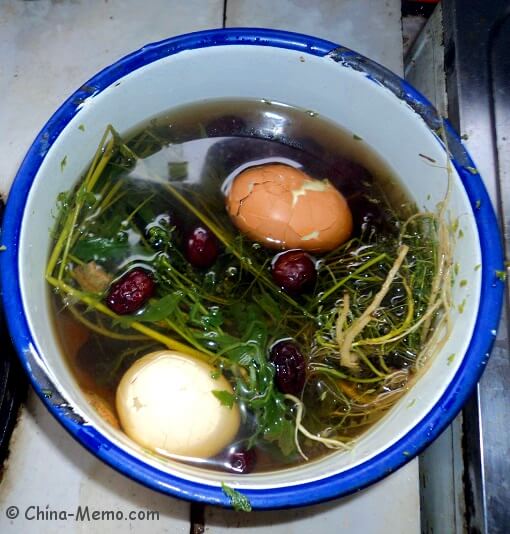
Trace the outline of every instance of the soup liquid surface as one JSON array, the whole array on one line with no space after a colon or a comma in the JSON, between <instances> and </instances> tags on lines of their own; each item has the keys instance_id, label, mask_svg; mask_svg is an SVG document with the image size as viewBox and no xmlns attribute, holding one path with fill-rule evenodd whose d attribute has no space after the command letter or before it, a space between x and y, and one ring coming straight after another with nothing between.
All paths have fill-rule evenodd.
<instances>
[{"instance_id":1,"label":"soup liquid surface","mask_svg":"<svg viewBox=\"0 0 510 534\"><path fill-rule=\"evenodd\" d=\"M409 197L384 161L353 132L347 132L313 113L281 104L262 101L211 101L172 110L147 122L125 136L129 146L140 158L131 170L119 171L118 178L130 183L142 203L149 198L147 205L157 217L170 217L170 223L184 233L197 222L174 200L161 194L156 177L169 180L192 190L196 202L203 200L217 217L225 217L225 192L230 181L244 168L267 163L282 163L300 168L314 178L327 179L346 197L353 214L355 236L367 236L371 231L393 233L397 230L391 214L394 210L402 216L412 211ZM123 374L138 357L164 347L121 325L108 326L109 330L119 335L102 335L101 328L89 329L77 319L77 315L88 318L82 307L75 305L64 307L59 297L55 297L53 315L63 351L80 387L89 395L98 396L115 415L115 390ZM99 262L108 272L117 273L129 266L142 265L153 257L140 247L149 226L142 206L127 223L112 220L112 236L122 227L127 244L117 254L105 246L103 257L100 246L87 258L86 241L81 247L82 259ZM258 440L254 445L257 459L255 471L278 469L301 462L301 456L295 451L287 457L270 441ZM234 264L204 273L204 280L211 285L231 284L233 296L240 299L234 284L239 269ZM289 322L296 331L281 332L281 317L274 317L273 322L265 316L271 344L277 341L273 336L312 338L313 332L299 333L300 317ZM315 381L304 394L305 405L312 406L320 395L327 404L328 380ZM377 417L355 420L353 425L345 424L345 438L355 437L384 414L382 409ZM311 460L331 451L321 445L303 439L302 446ZM243 410L244 421L235 443L243 443L250 435L252 422L249 410ZM206 460L205 465L213 469L224 469L223 455ZM367 388L361 389L354 383L355 395L363 395ZM260 251L270 259L275 251ZM226 276L225 280L218 280L218 276Z\"/></svg>"}]
</instances>

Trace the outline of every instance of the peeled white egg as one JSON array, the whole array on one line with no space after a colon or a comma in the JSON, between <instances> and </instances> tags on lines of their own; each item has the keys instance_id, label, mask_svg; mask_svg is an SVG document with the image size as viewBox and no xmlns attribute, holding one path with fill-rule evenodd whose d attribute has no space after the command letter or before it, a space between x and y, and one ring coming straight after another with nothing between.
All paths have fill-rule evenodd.
<instances>
[{"instance_id":1,"label":"peeled white egg","mask_svg":"<svg viewBox=\"0 0 510 534\"><path fill-rule=\"evenodd\" d=\"M163 350L146 355L132 365L120 381L116 395L116 406L122 428L127 435L139 444L160 453L203 458L214 456L230 443L238 432L240 424L240 412L236 403L232 408L222 405L212 392L217 389L232 393L232 387L222 375L218 379L211 378L214 368L206 363L182 353L168 350Z\"/></svg>"}]
</instances>

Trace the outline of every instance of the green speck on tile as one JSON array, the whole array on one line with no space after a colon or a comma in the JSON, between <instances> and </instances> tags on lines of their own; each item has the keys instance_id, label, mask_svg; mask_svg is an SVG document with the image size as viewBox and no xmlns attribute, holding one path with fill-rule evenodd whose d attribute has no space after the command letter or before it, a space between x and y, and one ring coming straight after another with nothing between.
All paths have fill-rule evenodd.
<instances>
[{"instance_id":1,"label":"green speck on tile","mask_svg":"<svg viewBox=\"0 0 510 534\"><path fill-rule=\"evenodd\" d=\"M65 155L61 161L60 164L61 172L63 172L65 167L67 163L67 155Z\"/></svg>"}]
</instances>

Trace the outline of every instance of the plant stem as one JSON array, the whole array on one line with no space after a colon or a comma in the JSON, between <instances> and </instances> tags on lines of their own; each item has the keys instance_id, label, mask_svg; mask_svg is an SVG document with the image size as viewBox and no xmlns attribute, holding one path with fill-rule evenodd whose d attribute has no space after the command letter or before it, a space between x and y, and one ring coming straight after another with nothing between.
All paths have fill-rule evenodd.
<instances>
[{"instance_id":1,"label":"plant stem","mask_svg":"<svg viewBox=\"0 0 510 534\"><path fill-rule=\"evenodd\" d=\"M321 302L328 298L331 294L335 293L338 289L346 284L351 278L355 277L361 273L368 269L373 265L381 261L387 257L387 253L381 253L376 257L370 260L354 271L350 274L343 278L317 298L312 304L316 305Z\"/></svg>"},{"instance_id":2,"label":"plant stem","mask_svg":"<svg viewBox=\"0 0 510 534\"><path fill-rule=\"evenodd\" d=\"M136 321L130 321L129 326L135 330L161 343L170 349L179 351L198 358L209 363L216 357L208 357L204 352L199 351L142 324ZM99 312L115 320L122 320L122 318L113 312L103 304L90 296L70 286L61 280L51 276L46 276L47 280L51 285Z\"/></svg>"}]
</instances>

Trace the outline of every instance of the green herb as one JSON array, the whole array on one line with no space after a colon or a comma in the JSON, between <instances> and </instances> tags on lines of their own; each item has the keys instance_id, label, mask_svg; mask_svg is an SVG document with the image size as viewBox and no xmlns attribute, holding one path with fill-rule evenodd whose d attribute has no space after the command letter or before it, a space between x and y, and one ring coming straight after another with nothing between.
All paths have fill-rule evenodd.
<instances>
[{"instance_id":1,"label":"green herb","mask_svg":"<svg viewBox=\"0 0 510 534\"><path fill-rule=\"evenodd\" d=\"M235 402L235 395L227 391L223 390L213 390L212 392L215 397L220 401L221 405L225 406L231 409L233 406Z\"/></svg>"},{"instance_id":2,"label":"green herb","mask_svg":"<svg viewBox=\"0 0 510 534\"><path fill-rule=\"evenodd\" d=\"M0 252L6 251L7 249L8 248L4 245L0 245Z\"/></svg>"},{"instance_id":3,"label":"green herb","mask_svg":"<svg viewBox=\"0 0 510 534\"><path fill-rule=\"evenodd\" d=\"M481 205L481 200L476 200L475 204L475 208L478 209L480 209Z\"/></svg>"},{"instance_id":4,"label":"green herb","mask_svg":"<svg viewBox=\"0 0 510 534\"><path fill-rule=\"evenodd\" d=\"M171 181L181 181L186 179L188 175L188 162L185 161L181 162L168 162L168 173Z\"/></svg>"},{"instance_id":5,"label":"green herb","mask_svg":"<svg viewBox=\"0 0 510 534\"><path fill-rule=\"evenodd\" d=\"M164 296L159 299L153 299L143 311L143 312L136 315L136 320L142 322L148 322L152 323L162 321L174 313L183 297L182 292L177 291Z\"/></svg>"},{"instance_id":6,"label":"green herb","mask_svg":"<svg viewBox=\"0 0 510 534\"><path fill-rule=\"evenodd\" d=\"M362 137L359 136L355 134L353 134L353 139L358 141L362 141L363 140Z\"/></svg>"},{"instance_id":7,"label":"green herb","mask_svg":"<svg viewBox=\"0 0 510 534\"><path fill-rule=\"evenodd\" d=\"M456 353L453 353L449 355L447 359L448 363L448 365L451 365L452 364L454 360L456 355L454 354Z\"/></svg>"},{"instance_id":8,"label":"green herb","mask_svg":"<svg viewBox=\"0 0 510 534\"><path fill-rule=\"evenodd\" d=\"M497 279L504 282L506 280L506 276L507 276L506 272L501 270L496 270L495 272Z\"/></svg>"},{"instance_id":9,"label":"green herb","mask_svg":"<svg viewBox=\"0 0 510 534\"><path fill-rule=\"evenodd\" d=\"M83 132L85 131L85 127L84 124L80 124L78 127L79 130Z\"/></svg>"},{"instance_id":10,"label":"green herb","mask_svg":"<svg viewBox=\"0 0 510 534\"><path fill-rule=\"evenodd\" d=\"M477 271L481 268L481 264L477 264L476 266L475 264L474 270Z\"/></svg>"},{"instance_id":11,"label":"green herb","mask_svg":"<svg viewBox=\"0 0 510 534\"><path fill-rule=\"evenodd\" d=\"M125 367L146 351L166 347L189 354L214 366L212 378L226 377L235 393L218 390L212 392L224 406L240 405L253 419L247 444L274 448L288 461L296 460L298 454L317 454L321 447L345 448L361 429L378 420L407 388L407 376L397 381L398 371L387 355L403 355L412 374L419 370L441 344L445 330L444 316L451 304L441 287L450 284L450 232L443 212L412 213L406 220L387 210L394 231L384 235L373 233L352 239L321 259L315 292L295 299L275 285L269 272L273 253L255 245L234 230L219 191L199 196L193 185L182 181L188 170L183 162L169 165L168 176L147 175L148 180L140 180L132 170L167 144L150 128L126 143L112 127L108 127L90 166L77 189L59 195L53 245L46 271L46 280L63 297L74 317L111 345L97 364L97 376L112 385ZM111 278L116 279L136 264L152 272L156 282L157 292L142 310L131 316L118 316L105 306L100 292L89 293L79 286L75 268L94 261ZM214 233L224 248L217 261L207 272L192 268L182 253L177 230L159 217L170 209L197 219ZM274 385L274 367L267 357L272 343L291 335L307 356L308 380L301 399L282 394ZM218 170L218 184L225 179Z\"/></svg>"},{"instance_id":12,"label":"green herb","mask_svg":"<svg viewBox=\"0 0 510 534\"><path fill-rule=\"evenodd\" d=\"M467 286L468 282L466 279L464 279L460 281L459 284L460 287L464 287Z\"/></svg>"},{"instance_id":13,"label":"green herb","mask_svg":"<svg viewBox=\"0 0 510 534\"><path fill-rule=\"evenodd\" d=\"M479 174L477 169L471 166L465 166L466 170L472 174L475 175Z\"/></svg>"},{"instance_id":14,"label":"green herb","mask_svg":"<svg viewBox=\"0 0 510 534\"><path fill-rule=\"evenodd\" d=\"M458 310L461 315L464 311L466 302L466 299L463 299L461 303L458 306Z\"/></svg>"},{"instance_id":15,"label":"green herb","mask_svg":"<svg viewBox=\"0 0 510 534\"><path fill-rule=\"evenodd\" d=\"M61 159L60 166L61 172L63 172L65 167L67 163L67 155L65 155L62 160Z\"/></svg>"},{"instance_id":16,"label":"green herb","mask_svg":"<svg viewBox=\"0 0 510 534\"><path fill-rule=\"evenodd\" d=\"M242 494L238 491L228 486L222 482L221 484L222 490L226 496L230 499L231 506L235 511L250 512L252 511L252 507L250 502L246 496Z\"/></svg>"}]
</instances>

